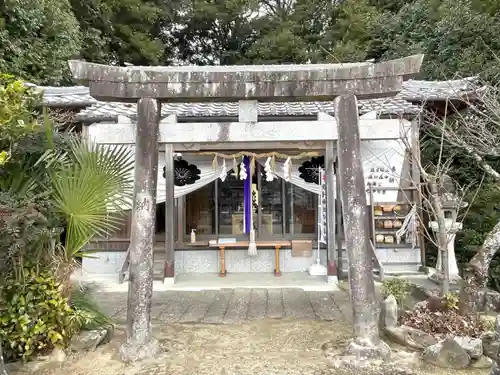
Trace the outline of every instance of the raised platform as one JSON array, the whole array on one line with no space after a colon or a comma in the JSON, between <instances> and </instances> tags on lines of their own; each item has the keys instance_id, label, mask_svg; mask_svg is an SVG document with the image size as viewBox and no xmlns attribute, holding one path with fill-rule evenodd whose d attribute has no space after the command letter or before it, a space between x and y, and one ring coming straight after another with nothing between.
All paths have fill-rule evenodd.
<instances>
[{"instance_id":1,"label":"raised platform","mask_svg":"<svg viewBox=\"0 0 500 375\"><path fill-rule=\"evenodd\" d=\"M256 289L260 288L271 289L277 288L280 289L297 288L306 291L335 291L339 289L336 283L328 284L326 276L311 276L304 272L297 272L283 273L281 277L276 277L271 273L257 273L229 273L226 277L222 278L216 273L196 274L180 274L176 276L175 284L171 285L164 284L162 281L154 281L153 286L154 291L165 291L169 290L186 291L215 290L230 288L247 288ZM128 282L119 284L117 276L110 275L88 274L82 274L81 270L77 270L72 277L75 282L93 283L97 284L101 290L109 292L126 292L128 289Z\"/></svg>"}]
</instances>

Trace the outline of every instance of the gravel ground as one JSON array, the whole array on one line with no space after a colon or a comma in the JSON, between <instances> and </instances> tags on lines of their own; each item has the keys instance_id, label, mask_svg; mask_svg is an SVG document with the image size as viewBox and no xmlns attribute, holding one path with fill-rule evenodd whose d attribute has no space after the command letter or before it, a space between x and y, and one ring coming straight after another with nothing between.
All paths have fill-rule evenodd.
<instances>
[{"instance_id":1,"label":"gravel ground","mask_svg":"<svg viewBox=\"0 0 500 375\"><path fill-rule=\"evenodd\" d=\"M118 355L119 346L125 338L125 334L121 329L117 330L112 341L93 352L67 359L63 364L35 372L36 375L218 375L346 375L350 374L363 375L407 375L399 369L375 370L338 370L330 367L321 350L322 343L332 341L336 347L344 347L350 338L351 326L343 320L329 322L313 320L276 320L264 319L236 325L206 324L170 324L155 328L155 334L165 351L157 360L127 365L121 362ZM490 372L486 370L467 370L461 371L421 367L413 374L426 375L486 375Z\"/></svg>"},{"instance_id":2,"label":"gravel ground","mask_svg":"<svg viewBox=\"0 0 500 375\"><path fill-rule=\"evenodd\" d=\"M300 290L229 290L154 295L153 309L154 335L162 344L163 354L156 360L126 365L119 360L118 350L125 337L124 327L119 325L111 342L99 348L94 352L82 353L74 357L68 357L62 365L57 364L35 371L37 375L249 375L407 375L400 368L353 370L331 368L321 349L324 342L335 348L344 348L352 335L348 294L344 292L304 292ZM113 293L98 294L102 306L120 322L124 322L124 306L126 295ZM460 371L421 366L412 374L425 375L487 375L489 370L468 370ZM9 375L27 374L29 367L19 371L11 371Z\"/></svg>"}]
</instances>

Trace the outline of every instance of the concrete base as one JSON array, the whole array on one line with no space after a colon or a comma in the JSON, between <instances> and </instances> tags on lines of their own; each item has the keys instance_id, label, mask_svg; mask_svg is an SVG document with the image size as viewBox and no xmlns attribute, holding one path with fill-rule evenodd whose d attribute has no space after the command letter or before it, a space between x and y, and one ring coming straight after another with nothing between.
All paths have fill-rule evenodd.
<instances>
[{"instance_id":1,"label":"concrete base","mask_svg":"<svg viewBox=\"0 0 500 375\"><path fill-rule=\"evenodd\" d=\"M153 281L153 291L165 291L169 290L184 291L217 290L229 288L264 288L268 289L277 288L298 288L307 291L338 291L339 287L333 278L328 284L326 276L311 276L306 272L292 272L290 273L282 273L282 277L277 277L272 273L228 273L226 277L220 278L217 273L205 274L177 274L173 284L171 279L167 281L163 280ZM95 283L102 289L107 291L124 292L128 291L128 283L119 284L116 277L108 275L83 275L77 271L72 277L72 281L86 283Z\"/></svg>"},{"instance_id":2,"label":"concrete base","mask_svg":"<svg viewBox=\"0 0 500 375\"><path fill-rule=\"evenodd\" d=\"M336 276L327 276L327 283L330 285L337 285L338 281L338 277Z\"/></svg>"},{"instance_id":3,"label":"concrete base","mask_svg":"<svg viewBox=\"0 0 500 375\"><path fill-rule=\"evenodd\" d=\"M314 263L316 264L312 264L308 269L308 271L309 275L314 276L326 276L327 274L327 267L324 266L319 263Z\"/></svg>"},{"instance_id":4,"label":"concrete base","mask_svg":"<svg viewBox=\"0 0 500 375\"><path fill-rule=\"evenodd\" d=\"M133 340L125 342L120 348L119 350L122 361L127 362L135 362L147 359L155 359L160 352L160 344L155 338L151 338L147 343L138 343Z\"/></svg>"},{"instance_id":5,"label":"concrete base","mask_svg":"<svg viewBox=\"0 0 500 375\"><path fill-rule=\"evenodd\" d=\"M439 285L443 282L444 278L443 274L439 272L435 272L428 277L428 279ZM462 278L458 275L450 275L449 285L450 284L459 284L462 280Z\"/></svg>"},{"instance_id":6,"label":"concrete base","mask_svg":"<svg viewBox=\"0 0 500 375\"><path fill-rule=\"evenodd\" d=\"M385 342L381 341L375 344L365 340L357 340L350 343L342 355L337 356L333 361L333 367L338 368L351 368L349 369L368 367L375 365L379 365L388 359L391 354L391 349Z\"/></svg>"},{"instance_id":7,"label":"concrete base","mask_svg":"<svg viewBox=\"0 0 500 375\"><path fill-rule=\"evenodd\" d=\"M175 277L168 277L164 278L164 285L167 286L173 286L176 282L176 280L177 276L173 276Z\"/></svg>"}]
</instances>

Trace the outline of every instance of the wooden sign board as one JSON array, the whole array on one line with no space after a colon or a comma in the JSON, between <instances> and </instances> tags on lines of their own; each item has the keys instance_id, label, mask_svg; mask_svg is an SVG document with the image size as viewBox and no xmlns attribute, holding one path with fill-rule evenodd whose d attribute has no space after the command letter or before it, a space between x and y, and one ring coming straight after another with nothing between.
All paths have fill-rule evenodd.
<instances>
[{"instance_id":1,"label":"wooden sign board","mask_svg":"<svg viewBox=\"0 0 500 375\"><path fill-rule=\"evenodd\" d=\"M292 240L291 242L292 246L292 250L291 253L292 257L312 257L313 254L312 249L312 240Z\"/></svg>"}]
</instances>

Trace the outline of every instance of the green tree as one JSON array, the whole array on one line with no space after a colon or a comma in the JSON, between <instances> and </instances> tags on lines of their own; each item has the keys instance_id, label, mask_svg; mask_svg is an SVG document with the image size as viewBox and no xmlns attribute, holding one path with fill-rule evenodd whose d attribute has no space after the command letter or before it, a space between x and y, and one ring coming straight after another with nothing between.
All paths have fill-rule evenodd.
<instances>
[{"instance_id":1,"label":"green tree","mask_svg":"<svg viewBox=\"0 0 500 375\"><path fill-rule=\"evenodd\" d=\"M52 85L69 82L69 70L67 66L67 60L78 55L81 47L80 30L71 8L67 0L4 0L0 6L0 71L7 72L32 83Z\"/></svg>"},{"instance_id":2,"label":"green tree","mask_svg":"<svg viewBox=\"0 0 500 375\"><path fill-rule=\"evenodd\" d=\"M81 29L83 43L80 53L83 58L89 61L108 64L119 64L130 63L136 65L158 65L168 61L170 54L169 46L164 44L161 38L162 34L162 27L169 21L169 11L164 2L152 0L69 0Z\"/></svg>"},{"instance_id":3,"label":"green tree","mask_svg":"<svg viewBox=\"0 0 500 375\"><path fill-rule=\"evenodd\" d=\"M357 62L366 60L369 46L372 40L373 32L383 12L375 6L370 4L369 0L346 0L336 7L332 20L332 27L326 32L325 39L330 46L328 49L329 53L328 59L332 62Z\"/></svg>"},{"instance_id":4,"label":"green tree","mask_svg":"<svg viewBox=\"0 0 500 375\"><path fill-rule=\"evenodd\" d=\"M177 60L200 65L222 64L229 65L245 62L245 56L246 52L257 36L258 31L252 24L258 9L258 2L254 0L194 0L192 1L180 1L173 11L172 23L164 25L166 32L163 39L167 45L171 45L175 48Z\"/></svg>"},{"instance_id":5,"label":"green tree","mask_svg":"<svg viewBox=\"0 0 500 375\"><path fill-rule=\"evenodd\" d=\"M249 49L246 55L249 62L256 63L266 63L270 64L319 62L324 61L331 44L328 38L328 32L332 26L332 18L336 5L332 2L321 0L298 0L294 1L260 1L260 9L264 8L266 12L256 17L252 24L258 33L258 37Z\"/></svg>"},{"instance_id":6,"label":"green tree","mask_svg":"<svg viewBox=\"0 0 500 375\"><path fill-rule=\"evenodd\" d=\"M375 29L368 56L379 59L390 59L416 53L424 53L426 57L423 68L423 78L439 80L468 76L479 74L490 80L496 80L500 65L498 57L500 50L500 24L497 13L498 7L498 1L483 2L478 0L418 0L402 7L398 13L387 12L379 21Z\"/></svg>"}]
</instances>

